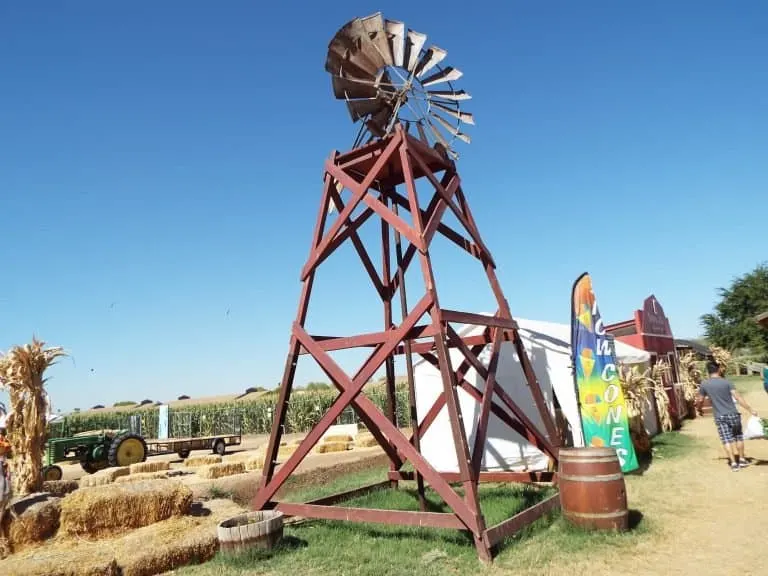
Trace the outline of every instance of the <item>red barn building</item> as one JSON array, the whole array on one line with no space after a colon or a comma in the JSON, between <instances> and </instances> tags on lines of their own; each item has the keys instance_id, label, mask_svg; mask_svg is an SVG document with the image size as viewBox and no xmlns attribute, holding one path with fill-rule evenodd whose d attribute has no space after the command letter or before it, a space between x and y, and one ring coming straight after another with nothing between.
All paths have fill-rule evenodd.
<instances>
[{"instance_id":1,"label":"red barn building","mask_svg":"<svg viewBox=\"0 0 768 576\"><path fill-rule=\"evenodd\" d=\"M606 331L619 340L650 353L652 366L661 359L667 360L671 368L671 375L664 383L670 402L670 413L673 422L677 425L688 412L680 384L680 367L674 339L669 322L661 306L655 296L651 295L643 303L642 310L636 310L633 319L605 326Z\"/></svg>"}]
</instances>

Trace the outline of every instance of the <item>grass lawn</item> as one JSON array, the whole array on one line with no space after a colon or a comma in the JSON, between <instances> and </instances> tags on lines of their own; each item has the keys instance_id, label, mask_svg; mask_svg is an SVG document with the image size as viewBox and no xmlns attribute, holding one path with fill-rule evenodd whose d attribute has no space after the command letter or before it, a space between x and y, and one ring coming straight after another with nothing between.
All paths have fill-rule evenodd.
<instances>
[{"instance_id":1,"label":"grass lawn","mask_svg":"<svg viewBox=\"0 0 768 576\"><path fill-rule=\"evenodd\" d=\"M207 564L176 570L180 576L233 576L291 574L310 575L384 575L507 574L554 575L653 574L657 573L702 574L707 570L680 568L679 558L691 556L679 548L689 546L678 541L683 521L694 548L717 532L709 529L709 522L728 522L733 499L743 498L743 488L735 487L735 493L710 492L710 482L732 481L731 473L717 459L719 454L712 419L700 418L687 422L682 431L663 434L653 439L653 459L649 467L625 477L634 527L625 534L583 532L568 525L557 512L543 518L523 532L503 543L492 567L479 564L473 544L466 534L445 530L322 521L310 521L286 528L282 547L268 553L254 553L231 559L220 555ZM481 504L490 526L552 493L547 489L510 485L482 485ZM384 479L386 467L378 466L318 486L298 489L285 496L288 501L303 501L350 489ZM407 510L419 509L412 483L401 483L401 489L376 492L351 501L344 505ZM761 382L756 378L732 378L741 391L765 406ZM759 468L746 472L738 479L761 484ZM433 493L427 493L436 510L444 509ZM696 559L708 567L706 554L701 550ZM743 512L736 510L739 519L733 521L743 525ZM736 557L751 558L752 552ZM712 518L702 519L708 513Z\"/></svg>"}]
</instances>

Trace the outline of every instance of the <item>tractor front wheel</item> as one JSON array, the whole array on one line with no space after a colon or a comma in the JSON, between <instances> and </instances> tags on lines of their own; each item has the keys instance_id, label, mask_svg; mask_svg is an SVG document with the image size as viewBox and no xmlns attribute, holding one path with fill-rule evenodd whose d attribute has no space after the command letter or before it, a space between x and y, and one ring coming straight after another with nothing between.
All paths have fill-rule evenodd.
<instances>
[{"instance_id":1,"label":"tractor front wheel","mask_svg":"<svg viewBox=\"0 0 768 576\"><path fill-rule=\"evenodd\" d=\"M50 465L48 466L44 466L42 470L42 477L44 481L56 481L61 480L63 476L63 472L61 467L57 465Z\"/></svg>"},{"instance_id":2,"label":"tractor front wheel","mask_svg":"<svg viewBox=\"0 0 768 576\"><path fill-rule=\"evenodd\" d=\"M146 460L147 452L147 447L143 438L137 434L127 433L115 438L111 443L108 454L108 462L110 466L117 467L129 466L131 464L142 462Z\"/></svg>"}]
</instances>

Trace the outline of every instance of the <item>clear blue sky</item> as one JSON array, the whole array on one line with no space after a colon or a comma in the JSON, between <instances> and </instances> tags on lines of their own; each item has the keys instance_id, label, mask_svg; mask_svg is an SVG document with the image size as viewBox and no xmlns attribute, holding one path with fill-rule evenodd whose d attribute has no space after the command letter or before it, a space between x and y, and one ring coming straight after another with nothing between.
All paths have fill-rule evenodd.
<instances>
[{"instance_id":1,"label":"clear blue sky","mask_svg":"<svg viewBox=\"0 0 768 576\"><path fill-rule=\"evenodd\" d=\"M50 372L50 391L56 408L87 407L96 403L238 392L251 385L274 386L280 379L300 287L297 276L306 256L320 193L322 164L332 149L348 149L355 133L342 103L333 100L323 62L328 41L343 22L381 9L381 3L361 2L171 2L117 4L98 2L3 3L0 7L0 195L3 276L0 280L0 350L29 340L33 333L73 354ZM403 21L449 52L449 62L466 73L458 83L475 97L467 104L478 120L459 163L464 186L516 316L567 323L571 284L581 271L591 271L603 316L609 321L626 320L650 293L656 293L679 337L699 334L698 317L712 308L717 288L767 258L764 216L768 208L768 67L768 5L761 2L519 2L389 3L384 16ZM381 329L381 312L367 307L373 294L354 260L341 256L321 269L311 321L314 332L344 334ZM493 309L480 269L461 253L438 258L442 303L478 311ZM296 376L301 385L322 375L309 363Z\"/></svg>"}]
</instances>

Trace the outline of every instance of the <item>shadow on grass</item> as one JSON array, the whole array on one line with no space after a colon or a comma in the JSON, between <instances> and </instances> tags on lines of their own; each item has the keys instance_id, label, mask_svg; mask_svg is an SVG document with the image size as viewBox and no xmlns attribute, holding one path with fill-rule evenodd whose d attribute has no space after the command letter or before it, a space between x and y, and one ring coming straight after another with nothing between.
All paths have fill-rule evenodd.
<instances>
[{"instance_id":1,"label":"shadow on grass","mask_svg":"<svg viewBox=\"0 0 768 576\"><path fill-rule=\"evenodd\" d=\"M641 527L642 522L644 517L643 513L638 510L634 509L630 509L628 512L628 525L630 531L634 531Z\"/></svg>"},{"instance_id":2,"label":"shadow on grass","mask_svg":"<svg viewBox=\"0 0 768 576\"><path fill-rule=\"evenodd\" d=\"M307 541L294 536L286 535L273 549L251 549L240 552L219 553L216 557L216 561L218 564L232 568L251 568L253 564L273 559L277 556L293 552L308 547Z\"/></svg>"}]
</instances>

